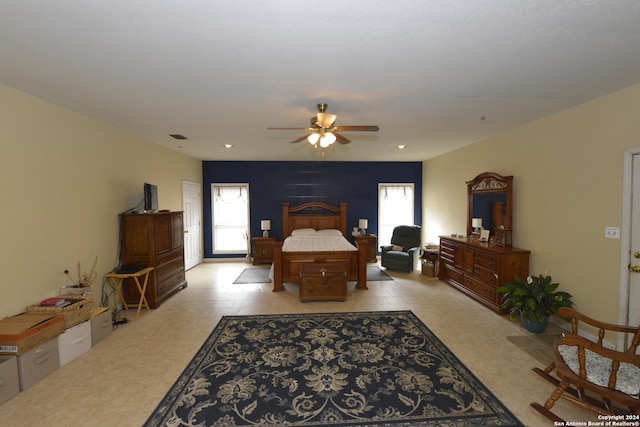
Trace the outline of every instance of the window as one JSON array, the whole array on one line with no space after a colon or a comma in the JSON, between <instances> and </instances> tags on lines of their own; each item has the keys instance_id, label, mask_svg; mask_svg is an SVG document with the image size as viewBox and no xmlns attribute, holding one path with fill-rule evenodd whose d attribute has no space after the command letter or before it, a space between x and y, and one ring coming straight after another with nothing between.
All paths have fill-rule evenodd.
<instances>
[{"instance_id":1,"label":"window","mask_svg":"<svg viewBox=\"0 0 640 427\"><path fill-rule=\"evenodd\" d=\"M249 188L248 184L212 184L212 213L213 253L247 253L248 249L249 200Z\"/></svg>"},{"instance_id":2,"label":"window","mask_svg":"<svg viewBox=\"0 0 640 427\"><path fill-rule=\"evenodd\" d=\"M384 184L380 183L379 188L378 207L379 211L378 220L378 241L383 245L387 245L391 240L393 229L398 225L414 225L414 184L410 183L404 184Z\"/></svg>"}]
</instances>

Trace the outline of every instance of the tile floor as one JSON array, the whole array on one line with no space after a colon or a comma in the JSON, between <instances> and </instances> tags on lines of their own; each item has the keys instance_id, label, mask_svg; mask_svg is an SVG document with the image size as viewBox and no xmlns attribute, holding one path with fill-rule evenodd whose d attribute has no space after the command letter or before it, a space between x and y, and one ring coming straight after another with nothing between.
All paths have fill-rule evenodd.
<instances>
[{"instance_id":1,"label":"tile floor","mask_svg":"<svg viewBox=\"0 0 640 427\"><path fill-rule=\"evenodd\" d=\"M531 355L528 349L531 335L505 316L500 316L435 278L424 276L418 271L409 274L389 272L395 281L369 282L369 291L357 291L354 284L350 284L347 302L298 302L298 285L287 285L284 293L273 293L271 284L233 285L233 281L248 264L241 262L216 262L201 264L187 272L188 287L173 296L157 309L147 312L144 308L140 319L118 327L107 339L99 343L88 352L48 376L0 407L0 425L13 427L45 425L49 427L66 426L141 426L183 370L222 316L233 315L384 310L412 310L502 402L528 426L552 426L552 423L528 406L533 400L543 404L554 387L531 371L534 366L545 366L538 359L544 356L544 348ZM595 416L561 400L555 407L556 413L570 421L596 420ZM136 311L130 310L126 317L134 320Z\"/></svg>"}]
</instances>

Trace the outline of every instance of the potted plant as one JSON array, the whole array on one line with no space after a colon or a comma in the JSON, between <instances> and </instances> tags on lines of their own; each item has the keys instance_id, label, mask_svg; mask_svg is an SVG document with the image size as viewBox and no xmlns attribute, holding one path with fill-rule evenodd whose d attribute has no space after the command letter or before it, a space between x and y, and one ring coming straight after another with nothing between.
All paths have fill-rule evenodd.
<instances>
[{"instance_id":1,"label":"potted plant","mask_svg":"<svg viewBox=\"0 0 640 427\"><path fill-rule=\"evenodd\" d=\"M65 269L64 272L68 277L72 283L72 285L63 286L62 294L81 295L87 296L91 294L91 285L97 276L96 267L98 258L96 257L89 273L82 273L80 262L77 265L77 279L73 278L68 269Z\"/></svg>"},{"instance_id":2,"label":"potted plant","mask_svg":"<svg viewBox=\"0 0 640 427\"><path fill-rule=\"evenodd\" d=\"M501 302L501 309L509 310L511 319L519 316L525 329L534 333L541 333L545 330L551 316L558 316L559 307L573 307L572 295L566 292L556 290L560 283L553 283L551 276L545 273L537 276L529 276L524 280L518 276L514 276L514 282L504 284L495 291L503 294Z\"/></svg>"}]
</instances>

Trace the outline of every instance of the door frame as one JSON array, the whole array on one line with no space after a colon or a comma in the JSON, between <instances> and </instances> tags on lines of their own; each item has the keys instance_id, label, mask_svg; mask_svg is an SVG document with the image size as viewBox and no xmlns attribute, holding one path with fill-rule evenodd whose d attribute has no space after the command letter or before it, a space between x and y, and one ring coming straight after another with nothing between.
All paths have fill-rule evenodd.
<instances>
[{"instance_id":1,"label":"door frame","mask_svg":"<svg viewBox=\"0 0 640 427\"><path fill-rule=\"evenodd\" d=\"M633 178L633 157L640 154L640 147L634 147L625 149L624 154L622 209L622 214L620 251L620 262L619 275L620 279L619 292L618 324L628 325L629 320L629 303L630 275L628 267L631 261L631 236L632 214ZM626 344L623 337L619 337L617 343L618 349L625 348Z\"/></svg>"}]
</instances>

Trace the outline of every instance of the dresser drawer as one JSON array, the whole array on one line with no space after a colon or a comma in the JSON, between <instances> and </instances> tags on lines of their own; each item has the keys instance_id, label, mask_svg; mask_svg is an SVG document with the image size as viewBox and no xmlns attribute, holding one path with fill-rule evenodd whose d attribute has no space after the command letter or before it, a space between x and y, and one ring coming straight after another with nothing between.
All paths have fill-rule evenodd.
<instances>
[{"instance_id":1,"label":"dresser drawer","mask_svg":"<svg viewBox=\"0 0 640 427\"><path fill-rule=\"evenodd\" d=\"M444 273L444 276L445 280L451 280L456 282L460 284L464 284L464 274L458 270L457 270L450 265L446 264L440 266L445 268L443 269Z\"/></svg>"},{"instance_id":2,"label":"dresser drawer","mask_svg":"<svg viewBox=\"0 0 640 427\"><path fill-rule=\"evenodd\" d=\"M455 254L455 250L453 245L443 242L441 242L440 249L440 254L441 262L445 263L454 264Z\"/></svg>"},{"instance_id":3,"label":"dresser drawer","mask_svg":"<svg viewBox=\"0 0 640 427\"><path fill-rule=\"evenodd\" d=\"M482 266L477 265L474 267L473 276L474 278L494 287L498 287L495 270L482 267Z\"/></svg>"},{"instance_id":4,"label":"dresser drawer","mask_svg":"<svg viewBox=\"0 0 640 427\"><path fill-rule=\"evenodd\" d=\"M181 259L183 256L183 251L181 250L177 250L157 256L157 265L162 265L177 259Z\"/></svg>"},{"instance_id":5,"label":"dresser drawer","mask_svg":"<svg viewBox=\"0 0 640 427\"><path fill-rule=\"evenodd\" d=\"M486 268L494 271L497 267L497 257L493 254L480 251L477 251L474 258L475 264Z\"/></svg>"},{"instance_id":6,"label":"dresser drawer","mask_svg":"<svg viewBox=\"0 0 640 427\"><path fill-rule=\"evenodd\" d=\"M441 251L440 254L440 259L442 263L446 263L449 264L454 265L455 257L454 259L454 254L446 251Z\"/></svg>"},{"instance_id":7,"label":"dresser drawer","mask_svg":"<svg viewBox=\"0 0 640 427\"><path fill-rule=\"evenodd\" d=\"M164 280L158 282L156 286L157 292L157 296L161 297L168 293L172 292L176 288L183 284L185 280L185 273L183 269L177 273L171 276L165 277Z\"/></svg>"},{"instance_id":8,"label":"dresser drawer","mask_svg":"<svg viewBox=\"0 0 640 427\"><path fill-rule=\"evenodd\" d=\"M496 288L476 280L471 277L466 276L464 280L464 284L466 288L472 291L481 297L481 298L494 303L498 302L498 298L495 289Z\"/></svg>"},{"instance_id":9,"label":"dresser drawer","mask_svg":"<svg viewBox=\"0 0 640 427\"><path fill-rule=\"evenodd\" d=\"M453 252L454 244L448 241L442 240L441 239L440 245L440 249L443 250L443 249L448 251Z\"/></svg>"},{"instance_id":10,"label":"dresser drawer","mask_svg":"<svg viewBox=\"0 0 640 427\"><path fill-rule=\"evenodd\" d=\"M176 273L184 268L183 264L183 260L180 258L172 261L168 263L163 265L159 265L156 269L156 281L160 282L164 280L168 277Z\"/></svg>"}]
</instances>

